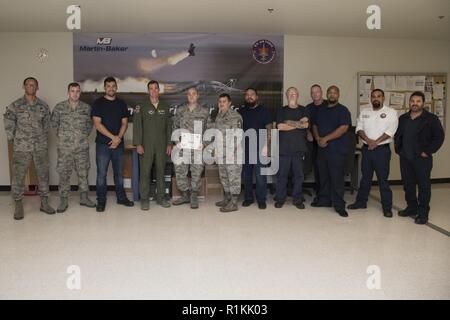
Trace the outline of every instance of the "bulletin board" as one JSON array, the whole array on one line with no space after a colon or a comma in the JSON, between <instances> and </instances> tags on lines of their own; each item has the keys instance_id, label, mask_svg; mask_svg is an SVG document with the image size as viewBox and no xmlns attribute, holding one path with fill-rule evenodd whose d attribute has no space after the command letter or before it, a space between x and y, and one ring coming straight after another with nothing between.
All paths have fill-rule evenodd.
<instances>
[{"instance_id":1,"label":"bulletin board","mask_svg":"<svg viewBox=\"0 0 450 320\"><path fill-rule=\"evenodd\" d=\"M425 104L424 108L437 115L441 122L445 131L445 127L447 112L447 73L389 73L367 72L358 72L358 97L357 101L358 105L358 116L361 109L371 107L370 102L370 91L376 88L382 89L385 93L385 105L389 106L397 110L398 116L409 111L409 98L414 91L422 91L425 95Z\"/></svg>"}]
</instances>

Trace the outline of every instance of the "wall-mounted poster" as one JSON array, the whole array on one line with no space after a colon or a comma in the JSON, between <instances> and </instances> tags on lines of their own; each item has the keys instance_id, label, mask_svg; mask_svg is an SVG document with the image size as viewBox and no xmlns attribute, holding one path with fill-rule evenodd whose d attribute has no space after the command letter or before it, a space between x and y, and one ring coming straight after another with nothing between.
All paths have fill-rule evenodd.
<instances>
[{"instance_id":1,"label":"wall-mounted poster","mask_svg":"<svg viewBox=\"0 0 450 320\"><path fill-rule=\"evenodd\" d=\"M243 102L243 92L248 87L255 87L258 91L261 102L273 111L283 103L283 36L215 34L157 33L138 34L132 33L74 33L74 79L81 84L84 100L90 103L103 94L103 79L107 76L114 76L118 81L118 95L133 107L147 95L147 83L150 79L160 81L162 97L171 107L172 112L186 101L186 90L193 85L199 89L201 103L211 108L215 107L219 93L227 93L231 95L234 107L240 107Z\"/></svg>"}]
</instances>

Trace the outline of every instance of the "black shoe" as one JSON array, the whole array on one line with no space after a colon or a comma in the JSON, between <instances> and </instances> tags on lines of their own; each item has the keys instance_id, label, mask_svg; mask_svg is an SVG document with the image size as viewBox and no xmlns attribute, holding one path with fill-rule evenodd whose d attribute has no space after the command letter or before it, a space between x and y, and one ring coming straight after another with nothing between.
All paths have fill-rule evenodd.
<instances>
[{"instance_id":1,"label":"black shoe","mask_svg":"<svg viewBox=\"0 0 450 320\"><path fill-rule=\"evenodd\" d=\"M330 204L324 204L317 202L312 202L311 205L313 207L332 207L332 205Z\"/></svg>"},{"instance_id":2,"label":"black shoe","mask_svg":"<svg viewBox=\"0 0 450 320\"><path fill-rule=\"evenodd\" d=\"M248 200L244 200L242 204L242 207L247 207L254 203L254 201Z\"/></svg>"},{"instance_id":3,"label":"black shoe","mask_svg":"<svg viewBox=\"0 0 450 320\"><path fill-rule=\"evenodd\" d=\"M388 209L384 210L383 211L384 217L390 218L394 217L393 216L392 210Z\"/></svg>"},{"instance_id":4,"label":"black shoe","mask_svg":"<svg viewBox=\"0 0 450 320\"><path fill-rule=\"evenodd\" d=\"M118 200L117 199L117 204L123 205L128 207L132 207L134 206L134 202L130 201L129 199L125 198L126 199Z\"/></svg>"},{"instance_id":5,"label":"black shoe","mask_svg":"<svg viewBox=\"0 0 450 320\"><path fill-rule=\"evenodd\" d=\"M103 203L98 203L96 206L96 211L99 212L104 212L105 210L105 204Z\"/></svg>"},{"instance_id":6,"label":"black shoe","mask_svg":"<svg viewBox=\"0 0 450 320\"><path fill-rule=\"evenodd\" d=\"M283 202L277 201L275 204L275 208L282 208L284 204Z\"/></svg>"},{"instance_id":7,"label":"black shoe","mask_svg":"<svg viewBox=\"0 0 450 320\"><path fill-rule=\"evenodd\" d=\"M267 207L266 202L258 202L258 208L261 209L266 209Z\"/></svg>"},{"instance_id":8,"label":"black shoe","mask_svg":"<svg viewBox=\"0 0 450 320\"><path fill-rule=\"evenodd\" d=\"M363 205L359 203L356 202L347 206L347 209L353 210L360 209L366 209L367 207L367 205Z\"/></svg>"},{"instance_id":9,"label":"black shoe","mask_svg":"<svg viewBox=\"0 0 450 320\"><path fill-rule=\"evenodd\" d=\"M299 200L295 202L294 201L294 205L295 205L297 209L305 209L305 205L304 205L303 201Z\"/></svg>"},{"instance_id":10,"label":"black shoe","mask_svg":"<svg viewBox=\"0 0 450 320\"><path fill-rule=\"evenodd\" d=\"M348 217L348 214L346 210L342 208L343 209L335 209L336 212L342 217Z\"/></svg>"},{"instance_id":11,"label":"black shoe","mask_svg":"<svg viewBox=\"0 0 450 320\"><path fill-rule=\"evenodd\" d=\"M416 217L417 215L417 211L418 210L408 207L403 210L398 211L398 215L401 217Z\"/></svg>"},{"instance_id":12,"label":"black shoe","mask_svg":"<svg viewBox=\"0 0 450 320\"><path fill-rule=\"evenodd\" d=\"M415 219L415 223L418 224L423 225L421 224L426 224L428 221L429 220L425 217L421 216L417 216Z\"/></svg>"}]
</instances>

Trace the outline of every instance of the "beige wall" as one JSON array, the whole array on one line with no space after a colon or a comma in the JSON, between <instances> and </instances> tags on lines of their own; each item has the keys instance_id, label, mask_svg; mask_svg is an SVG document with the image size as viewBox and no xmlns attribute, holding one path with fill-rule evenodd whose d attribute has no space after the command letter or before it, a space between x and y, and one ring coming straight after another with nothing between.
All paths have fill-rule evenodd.
<instances>
[{"instance_id":1,"label":"beige wall","mask_svg":"<svg viewBox=\"0 0 450 320\"><path fill-rule=\"evenodd\" d=\"M450 42L382 39L307 37L286 35L285 40L285 64L284 79L285 87L293 85L299 88L303 105L309 101L309 85L318 82L324 87L336 83L341 89L341 100L352 112L353 122L356 115L356 75L358 71L401 72L450 72ZM72 33L0 33L0 68L2 76L0 78L0 105L2 114L9 103L22 95L21 82L28 75L36 76L40 82L39 96L47 102L51 108L58 102L66 98L66 86L73 78ZM450 139L447 139L444 146L435 158L433 174L434 178L450 178ZM3 123L1 120L0 125L0 185L9 185L9 178L7 146ZM57 184L56 163L56 152L54 146L54 134L50 138L50 184ZM46 48L49 53L49 59L44 63L38 62L35 56L39 48ZM91 160L90 183L95 185L95 167L94 148L91 148ZM391 179L399 179L398 159L393 157ZM449 115L450 103L447 101L447 115ZM91 134L91 144L95 135ZM447 130L450 126L447 119Z\"/></svg>"},{"instance_id":2,"label":"beige wall","mask_svg":"<svg viewBox=\"0 0 450 320\"><path fill-rule=\"evenodd\" d=\"M352 120L355 125L357 109L357 71L387 72L441 72L450 73L450 42L440 41L424 41L389 39L344 38L313 37L285 35L284 84L285 88L292 86L299 87L301 104L310 103L309 89L312 84L319 83L325 88L333 83L341 88L341 102L349 108L352 114ZM449 137L434 159L433 178L450 178L450 139ZM391 163L391 172L390 179L400 179L399 164L398 157L394 156ZM450 102L447 98L447 116L450 116ZM450 125L447 118L447 134L450 129Z\"/></svg>"},{"instance_id":3,"label":"beige wall","mask_svg":"<svg viewBox=\"0 0 450 320\"><path fill-rule=\"evenodd\" d=\"M37 95L48 103L51 109L58 102L66 98L67 85L73 78L73 66L72 33L0 33L0 68L1 72L0 83L0 99L1 115L5 112L6 106L16 99L23 95L22 84L23 79L28 76L33 76L38 79L40 87ZM0 185L10 185L8 163L7 141L4 131L3 116L0 125ZM57 184L57 175L55 171L56 161L55 141L53 133L50 137L50 184ZM45 48L49 54L47 61L42 63L35 58L39 48Z\"/></svg>"}]
</instances>

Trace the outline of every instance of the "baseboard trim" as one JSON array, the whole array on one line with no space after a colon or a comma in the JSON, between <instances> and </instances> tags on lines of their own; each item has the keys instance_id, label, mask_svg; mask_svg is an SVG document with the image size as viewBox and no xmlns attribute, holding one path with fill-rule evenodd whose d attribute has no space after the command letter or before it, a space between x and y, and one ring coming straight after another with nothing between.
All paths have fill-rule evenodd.
<instances>
[{"instance_id":1,"label":"baseboard trim","mask_svg":"<svg viewBox=\"0 0 450 320\"><path fill-rule=\"evenodd\" d=\"M443 184L450 183L450 178L437 178L435 179L431 179L431 183L434 184ZM11 186L9 185L0 185L0 191L11 191ZM402 185L402 180L389 180L389 184L392 185ZM303 187L309 188L314 187L314 183L312 182L305 182ZM56 185L51 185L50 187L50 191L58 191L58 186ZM114 185L109 185L107 188L108 191L114 191L115 189ZM78 190L78 186L76 185L72 185L71 187L71 191L76 191ZM90 185L89 188L90 191L94 191L96 190L96 186L94 185ZM377 181L373 181L371 185L376 186L378 185ZM349 186L349 182L346 182L346 186ZM268 186L272 185L269 182Z\"/></svg>"}]
</instances>

